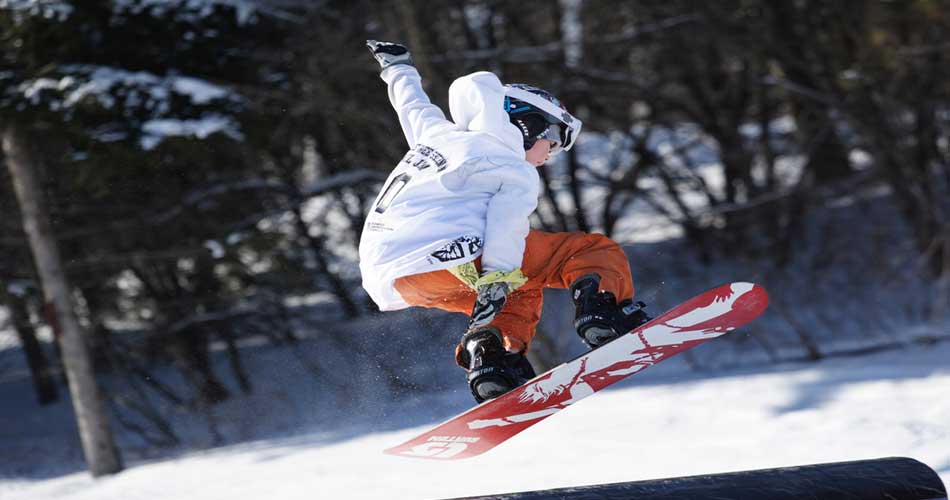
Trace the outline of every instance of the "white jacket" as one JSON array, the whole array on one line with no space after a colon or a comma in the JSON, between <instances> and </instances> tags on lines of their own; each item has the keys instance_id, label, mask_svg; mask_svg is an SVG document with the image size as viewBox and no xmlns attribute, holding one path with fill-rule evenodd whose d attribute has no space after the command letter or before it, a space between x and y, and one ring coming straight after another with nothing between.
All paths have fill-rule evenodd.
<instances>
[{"instance_id":1,"label":"white jacket","mask_svg":"<svg viewBox=\"0 0 950 500\"><path fill-rule=\"evenodd\" d=\"M511 271L521 267L530 216L537 206L540 182L536 168L526 161L521 131L511 123L504 109L504 86L493 73L478 72L456 79L449 89L449 106L454 122L447 120L443 112L431 103L421 86L421 77L412 65L394 65L383 71L381 77L388 85L389 97L397 113L410 150L391 173L365 221L359 248L360 266L364 287L381 310L396 310L409 306L393 287L393 282L399 277L458 266L481 255L483 271Z\"/></svg>"}]
</instances>

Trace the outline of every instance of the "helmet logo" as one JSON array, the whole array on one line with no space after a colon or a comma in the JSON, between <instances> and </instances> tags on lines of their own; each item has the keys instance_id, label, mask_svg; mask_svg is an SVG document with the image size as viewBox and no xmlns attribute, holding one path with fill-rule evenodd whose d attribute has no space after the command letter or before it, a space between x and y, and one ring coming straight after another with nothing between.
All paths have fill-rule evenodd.
<instances>
[{"instance_id":1,"label":"helmet logo","mask_svg":"<svg viewBox=\"0 0 950 500\"><path fill-rule=\"evenodd\" d=\"M521 129L523 134L526 138L530 136L530 131L529 131L527 126L524 122L523 120L519 119L515 121Z\"/></svg>"}]
</instances>

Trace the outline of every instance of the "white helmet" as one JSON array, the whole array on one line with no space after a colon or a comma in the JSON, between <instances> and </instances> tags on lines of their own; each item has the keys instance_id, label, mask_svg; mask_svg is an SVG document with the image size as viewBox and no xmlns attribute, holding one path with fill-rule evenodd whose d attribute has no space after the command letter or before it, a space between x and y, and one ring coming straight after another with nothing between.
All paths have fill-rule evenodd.
<instances>
[{"instance_id":1,"label":"white helmet","mask_svg":"<svg viewBox=\"0 0 950 500\"><path fill-rule=\"evenodd\" d=\"M551 154L555 154L562 149L567 150L571 148L580 132L583 123L567 111L565 106L555 97L545 90L523 84L511 84L506 86L505 110L513 123L519 127L524 135L525 149L530 149L538 139L546 139L556 143Z\"/></svg>"}]
</instances>

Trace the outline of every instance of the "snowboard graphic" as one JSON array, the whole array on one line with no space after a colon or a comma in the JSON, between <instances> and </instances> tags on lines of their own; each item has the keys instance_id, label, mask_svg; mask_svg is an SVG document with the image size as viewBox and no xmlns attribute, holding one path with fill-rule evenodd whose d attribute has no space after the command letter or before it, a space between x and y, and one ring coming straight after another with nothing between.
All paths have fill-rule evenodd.
<instances>
[{"instance_id":1,"label":"snowboard graphic","mask_svg":"<svg viewBox=\"0 0 950 500\"><path fill-rule=\"evenodd\" d=\"M488 451L542 420L613 383L639 372L676 354L741 327L761 314L768 306L768 296L764 288L751 283L737 282L721 286L696 296L632 331L599 348L558 366L500 397L475 407L400 445L387 449L385 453L399 456L443 460L452 460L476 456Z\"/></svg>"}]
</instances>

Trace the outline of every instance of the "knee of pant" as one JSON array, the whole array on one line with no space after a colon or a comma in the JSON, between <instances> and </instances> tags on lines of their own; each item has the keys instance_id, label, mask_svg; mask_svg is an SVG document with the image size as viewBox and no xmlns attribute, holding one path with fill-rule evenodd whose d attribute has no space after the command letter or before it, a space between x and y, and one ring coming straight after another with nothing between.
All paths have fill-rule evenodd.
<instances>
[{"instance_id":1,"label":"knee of pant","mask_svg":"<svg viewBox=\"0 0 950 500\"><path fill-rule=\"evenodd\" d=\"M612 240L602 234L596 233L588 233L578 232L572 234L569 245L572 247L574 252L586 253L596 251L605 250L618 245Z\"/></svg>"},{"instance_id":2,"label":"knee of pant","mask_svg":"<svg viewBox=\"0 0 950 500\"><path fill-rule=\"evenodd\" d=\"M620 245L613 240L606 236L602 234L596 233L591 233L589 239L591 246L599 248L605 248L621 250Z\"/></svg>"}]
</instances>

